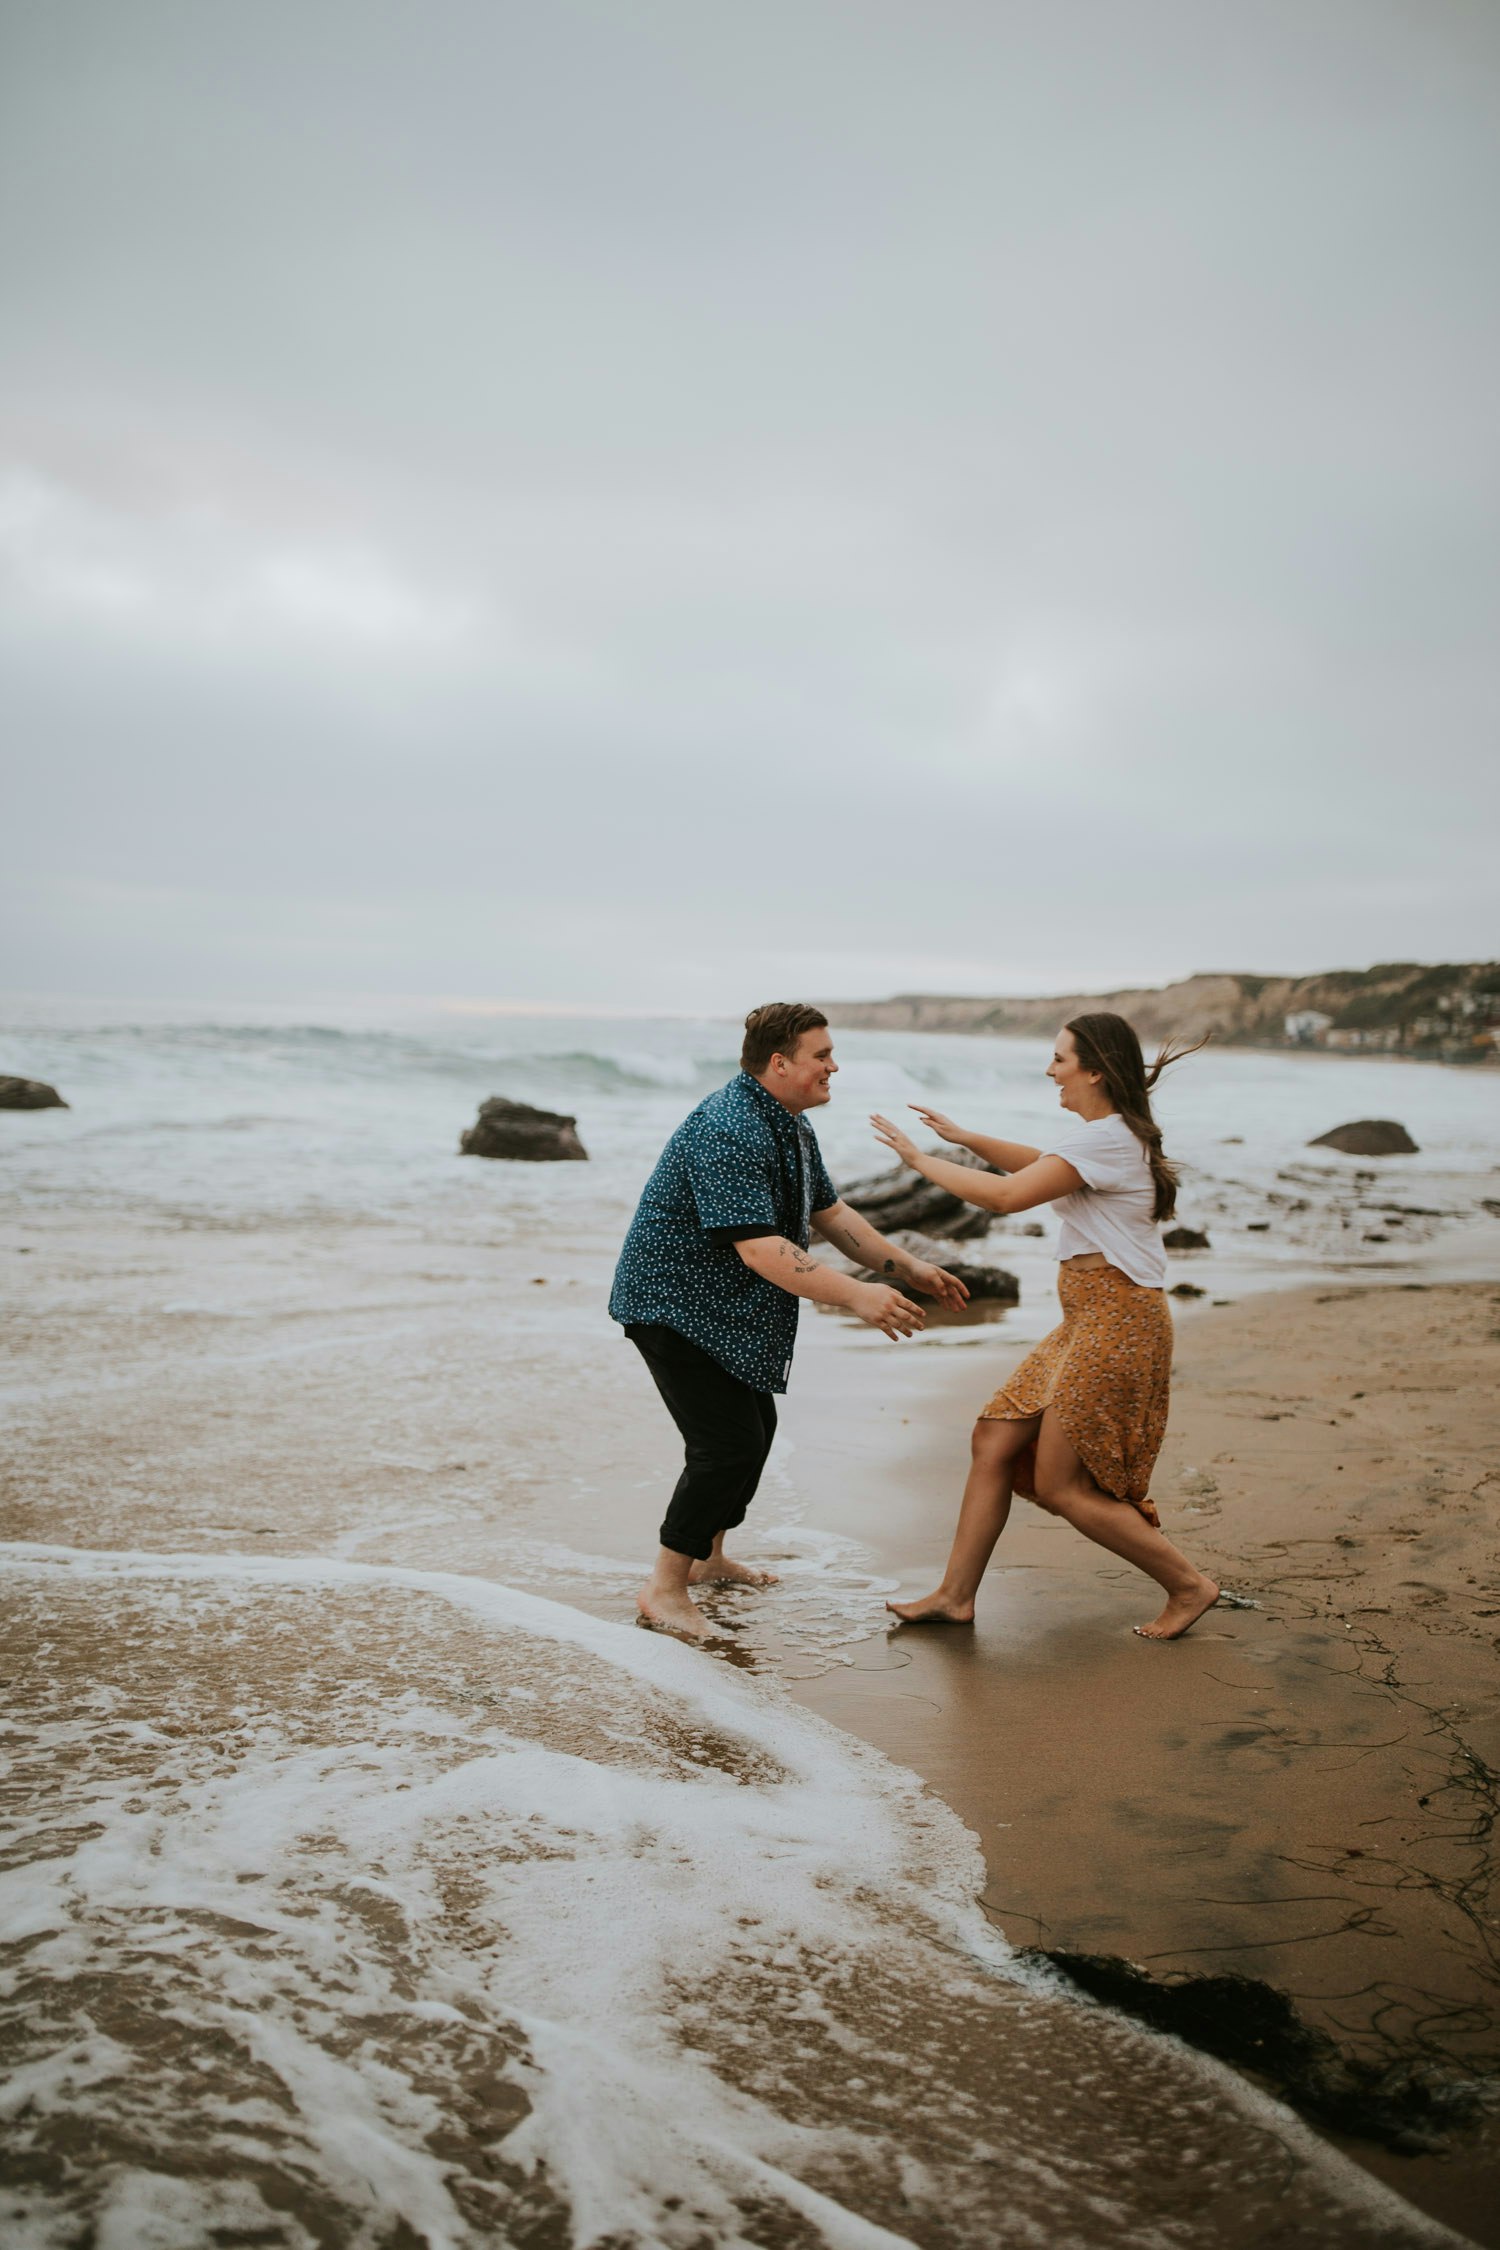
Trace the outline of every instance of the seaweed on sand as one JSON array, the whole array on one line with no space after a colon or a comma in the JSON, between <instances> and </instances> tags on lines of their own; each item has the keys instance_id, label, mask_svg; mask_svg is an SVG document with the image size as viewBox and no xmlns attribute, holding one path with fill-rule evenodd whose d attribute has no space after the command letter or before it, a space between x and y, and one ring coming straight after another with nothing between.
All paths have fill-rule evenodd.
<instances>
[{"instance_id":1,"label":"seaweed on sand","mask_svg":"<svg viewBox=\"0 0 1500 2250\"><path fill-rule=\"evenodd\" d=\"M1290 1996L1265 1981L1240 1974L1181 1974L1160 1978L1118 1956L1032 1948L1022 1958L1047 1963L1091 1997L1258 2078L1310 2120L1332 2131L1376 2141L1406 2154L1438 2153L1448 2147L1451 2130L1474 2122L1490 2102L1490 2089L1482 2078L1462 2076L1431 2056L1413 2055L1384 2063L1347 2055L1328 2034L1302 2021Z\"/></svg>"}]
</instances>

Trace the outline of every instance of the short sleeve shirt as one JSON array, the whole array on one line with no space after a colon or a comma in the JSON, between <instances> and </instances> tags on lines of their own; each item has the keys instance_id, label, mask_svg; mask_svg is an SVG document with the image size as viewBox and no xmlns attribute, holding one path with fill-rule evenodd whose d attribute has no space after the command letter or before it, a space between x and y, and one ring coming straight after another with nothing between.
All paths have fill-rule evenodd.
<instances>
[{"instance_id":1,"label":"short sleeve shirt","mask_svg":"<svg viewBox=\"0 0 1500 2250\"><path fill-rule=\"evenodd\" d=\"M738 1254L734 1241L758 1234L780 1234L806 1249L812 1215L839 1200L810 1125L789 1111L753 1077L744 1073L700 1104L673 1134L644 1189L618 1263L608 1310L622 1324L657 1324L675 1329L755 1390L780 1393L787 1387L796 1336L800 1300L753 1271Z\"/></svg>"},{"instance_id":2,"label":"short sleeve shirt","mask_svg":"<svg viewBox=\"0 0 1500 2250\"><path fill-rule=\"evenodd\" d=\"M1080 1174L1084 1188L1056 1199L1054 1207L1061 1222L1056 1254L1061 1261L1090 1251L1100 1251L1108 1262L1141 1287L1163 1288L1167 1277L1167 1262L1155 1216L1155 1188L1144 1146L1120 1116L1113 1114L1093 1121L1071 1120L1043 1153L1061 1156Z\"/></svg>"}]
</instances>

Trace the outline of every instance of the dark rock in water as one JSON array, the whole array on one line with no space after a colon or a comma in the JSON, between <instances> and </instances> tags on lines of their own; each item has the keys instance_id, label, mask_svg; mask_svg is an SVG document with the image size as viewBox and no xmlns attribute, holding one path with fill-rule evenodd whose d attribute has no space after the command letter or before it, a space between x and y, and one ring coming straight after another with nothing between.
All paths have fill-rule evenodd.
<instances>
[{"instance_id":1,"label":"dark rock in water","mask_svg":"<svg viewBox=\"0 0 1500 2250\"><path fill-rule=\"evenodd\" d=\"M969 1205L902 1165L841 1186L841 1199L868 1218L883 1235L903 1228L936 1233L950 1239L966 1239L987 1233L995 1214ZM937 1151L945 1160L984 1172L995 1170L969 1151L944 1145Z\"/></svg>"},{"instance_id":2,"label":"dark rock in water","mask_svg":"<svg viewBox=\"0 0 1500 2250\"><path fill-rule=\"evenodd\" d=\"M66 1108L70 1106L52 1085L19 1077L0 1075L0 1109L17 1110L37 1110L51 1108Z\"/></svg>"},{"instance_id":3,"label":"dark rock in water","mask_svg":"<svg viewBox=\"0 0 1500 2250\"><path fill-rule=\"evenodd\" d=\"M1326 1146L1356 1156L1386 1156L1404 1153L1418 1153L1418 1146L1401 1123L1388 1120L1361 1120L1342 1125L1309 1142L1312 1147Z\"/></svg>"},{"instance_id":4,"label":"dark rock in water","mask_svg":"<svg viewBox=\"0 0 1500 2250\"><path fill-rule=\"evenodd\" d=\"M1017 1303L1021 1295L1017 1276L1002 1268L955 1258L951 1255L951 1245L911 1231L903 1230L886 1236L894 1245L921 1261L941 1266L964 1283L973 1302ZM873 1281L889 1282L893 1277L870 1271L861 1277ZM898 1283L904 1290L908 1284Z\"/></svg>"},{"instance_id":5,"label":"dark rock in water","mask_svg":"<svg viewBox=\"0 0 1500 2250\"><path fill-rule=\"evenodd\" d=\"M1248 1222L1246 1231L1264 1232L1270 1230L1270 1221L1261 1221L1259 1222Z\"/></svg>"},{"instance_id":6,"label":"dark rock in water","mask_svg":"<svg viewBox=\"0 0 1500 2250\"><path fill-rule=\"evenodd\" d=\"M546 1111L502 1097L493 1097L481 1103L475 1125L461 1133L460 1152L485 1157L537 1162L587 1160L587 1152L577 1135L575 1117Z\"/></svg>"},{"instance_id":7,"label":"dark rock in water","mask_svg":"<svg viewBox=\"0 0 1500 2250\"><path fill-rule=\"evenodd\" d=\"M1236 1974L1176 1974L1159 1979L1122 1957L1033 1948L1020 1954L1021 1960L1046 1961L1093 1998L1266 2081L1302 2114L1334 2131L1378 2141L1408 2154L1444 2151L1450 2130L1476 2120L1484 2104L1483 2088L1419 2054L1383 2064L1348 2055L1325 2033L1304 2022L1287 1994L1260 1980Z\"/></svg>"},{"instance_id":8,"label":"dark rock in water","mask_svg":"<svg viewBox=\"0 0 1500 2250\"><path fill-rule=\"evenodd\" d=\"M1194 1300L1203 1298L1207 1293L1204 1289L1188 1282L1179 1282L1167 1293L1178 1299Z\"/></svg>"},{"instance_id":9,"label":"dark rock in water","mask_svg":"<svg viewBox=\"0 0 1500 2250\"><path fill-rule=\"evenodd\" d=\"M1168 1230L1162 1237L1165 1248L1176 1251L1206 1249L1210 1247L1209 1237L1204 1231L1180 1225Z\"/></svg>"}]
</instances>

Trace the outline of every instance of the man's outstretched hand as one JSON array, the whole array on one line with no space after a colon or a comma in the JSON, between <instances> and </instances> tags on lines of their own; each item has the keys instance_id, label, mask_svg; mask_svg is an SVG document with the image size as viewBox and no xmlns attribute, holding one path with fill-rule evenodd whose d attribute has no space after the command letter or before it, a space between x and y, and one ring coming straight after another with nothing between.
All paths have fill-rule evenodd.
<instances>
[{"instance_id":1,"label":"man's outstretched hand","mask_svg":"<svg viewBox=\"0 0 1500 2250\"><path fill-rule=\"evenodd\" d=\"M924 1263L913 1263L911 1285L934 1297L946 1310L959 1311L968 1303L970 1293L967 1286L956 1276L936 1265Z\"/></svg>"},{"instance_id":2,"label":"man's outstretched hand","mask_svg":"<svg viewBox=\"0 0 1500 2250\"><path fill-rule=\"evenodd\" d=\"M899 1290L881 1283L858 1284L848 1306L865 1323L879 1329L894 1341L924 1328L926 1316L923 1309L901 1294Z\"/></svg>"}]
</instances>

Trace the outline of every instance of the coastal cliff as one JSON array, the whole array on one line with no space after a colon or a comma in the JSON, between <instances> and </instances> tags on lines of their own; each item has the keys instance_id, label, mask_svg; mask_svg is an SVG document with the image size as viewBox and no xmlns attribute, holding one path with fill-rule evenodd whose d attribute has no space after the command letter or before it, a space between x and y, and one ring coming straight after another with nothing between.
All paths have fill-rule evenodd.
<instances>
[{"instance_id":1,"label":"coastal cliff","mask_svg":"<svg viewBox=\"0 0 1500 2250\"><path fill-rule=\"evenodd\" d=\"M884 1000L822 1003L834 1027L999 1035L1047 1035L1071 1015L1107 1009L1127 1016L1148 1043L1170 1036L1197 1038L1209 1034L1225 1044L1324 1047L1335 1050L1402 1051L1437 1060L1500 1061L1500 962L1428 965L1390 962L1363 971L1338 970L1297 978L1234 973L1201 973L1165 986L1032 998L906 994Z\"/></svg>"}]
</instances>

